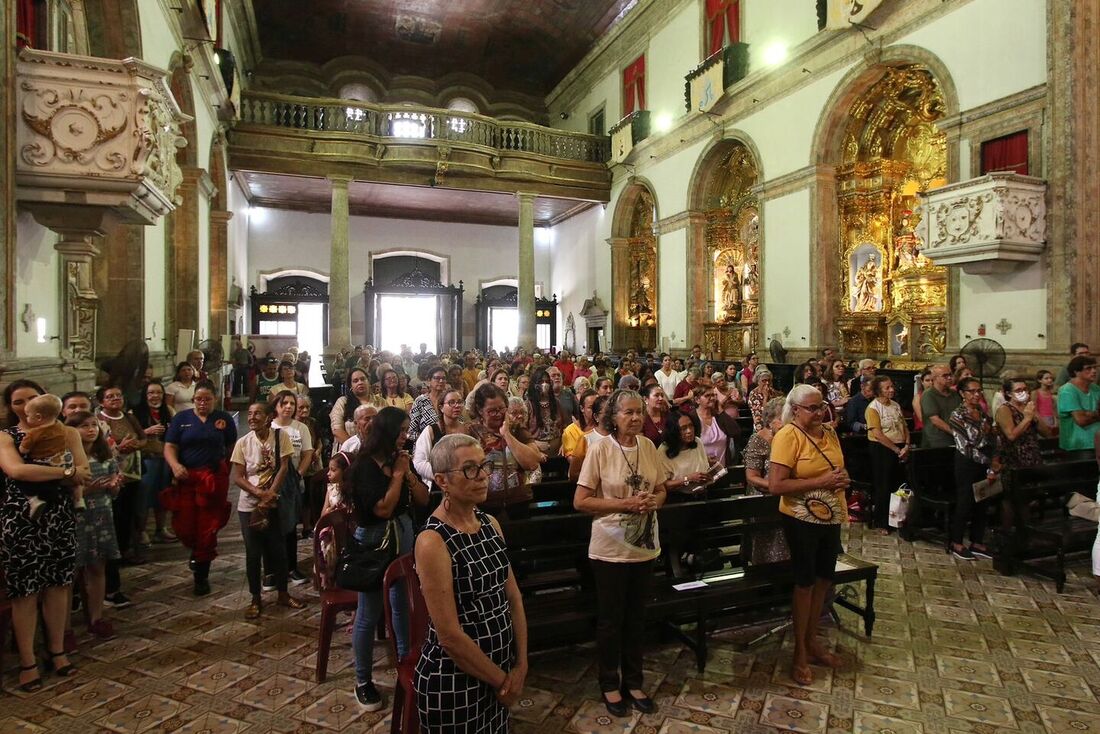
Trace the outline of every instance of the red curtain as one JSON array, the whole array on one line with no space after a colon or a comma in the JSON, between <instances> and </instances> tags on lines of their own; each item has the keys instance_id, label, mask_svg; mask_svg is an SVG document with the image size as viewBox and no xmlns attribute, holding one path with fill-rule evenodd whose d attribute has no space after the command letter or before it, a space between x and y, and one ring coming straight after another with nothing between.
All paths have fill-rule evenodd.
<instances>
[{"instance_id":1,"label":"red curtain","mask_svg":"<svg viewBox=\"0 0 1100 734\"><path fill-rule=\"evenodd\" d=\"M1023 175L1028 175L1028 135L1026 130L984 142L981 146L981 174L1000 171L1011 171Z\"/></svg>"},{"instance_id":2,"label":"red curtain","mask_svg":"<svg viewBox=\"0 0 1100 734\"><path fill-rule=\"evenodd\" d=\"M36 0L17 0L16 11L16 40L18 49L27 46L34 47L36 32Z\"/></svg>"},{"instance_id":3,"label":"red curtain","mask_svg":"<svg viewBox=\"0 0 1100 734\"><path fill-rule=\"evenodd\" d=\"M636 110L646 110L645 89L645 58L643 54L623 70L624 110L624 117L631 114Z\"/></svg>"},{"instance_id":4,"label":"red curtain","mask_svg":"<svg viewBox=\"0 0 1100 734\"><path fill-rule=\"evenodd\" d=\"M709 44L707 55L709 56L721 50L726 43L726 33L728 28L729 43L740 42L740 19L739 0L707 0L706 10Z\"/></svg>"}]
</instances>

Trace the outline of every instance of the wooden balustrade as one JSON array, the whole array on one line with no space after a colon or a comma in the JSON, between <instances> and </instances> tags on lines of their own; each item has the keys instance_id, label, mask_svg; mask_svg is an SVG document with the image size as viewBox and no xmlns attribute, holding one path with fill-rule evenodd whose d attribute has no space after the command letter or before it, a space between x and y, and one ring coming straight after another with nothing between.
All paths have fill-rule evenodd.
<instances>
[{"instance_id":1,"label":"wooden balustrade","mask_svg":"<svg viewBox=\"0 0 1100 734\"><path fill-rule=\"evenodd\" d=\"M390 138L406 142L419 139L445 141L582 162L605 163L611 154L609 138L563 131L528 123L499 121L479 115L456 111L410 106L368 104L356 101L286 96L260 92L246 92L241 101L240 122L244 124L263 125L310 131L351 133L385 139Z\"/></svg>"}]
</instances>

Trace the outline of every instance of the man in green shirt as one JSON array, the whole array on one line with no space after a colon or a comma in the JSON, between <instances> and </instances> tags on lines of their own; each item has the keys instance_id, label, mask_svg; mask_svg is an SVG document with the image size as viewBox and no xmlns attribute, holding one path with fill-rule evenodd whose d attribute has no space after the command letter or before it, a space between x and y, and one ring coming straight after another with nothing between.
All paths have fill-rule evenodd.
<instances>
[{"instance_id":1,"label":"man in green shirt","mask_svg":"<svg viewBox=\"0 0 1100 734\"><path fill-rule=\"evenodd\" d=\"M1081 355L1073 358L1067 367L1070 380L1058 390L1059 444L1062 450L1084 450L1093 448L1095 435L1100 426L1100 414L1096 411L1100 403L1100 386L1096 386L1097 370L1097 361L1093 356Z\"/></svg>"},{"instance_id":2,"label":"man in green shirt","mask_svg":"<svg viewBox=\"0 0 1100 734\"><path fill-rule=\"evenodd\" d=\"M954 437L948 421L952 413L961 403L961 399L957 392L951 388L949 383L950 375L946 365L934 365L931 369L932 387L923 392L920 403L923 423L921 444L923 448L938 448L954 446Z\"/></svg>"},{"instance_id":3,"label":"man in green shirt","mask_svg":"<svg viewBox=\"0 0 1100 734\"><path fill-rule=\"evenodd\" d=\"M1070 353L1071 357L1084 356L1089 356L1090 352L1089 345L1082 343L1073 343L1070 348ZM1056 376L1055 385L1056 390L1069 381L1070 378L1067 367L1062 367Z\"/></svg>"}]
</instances>

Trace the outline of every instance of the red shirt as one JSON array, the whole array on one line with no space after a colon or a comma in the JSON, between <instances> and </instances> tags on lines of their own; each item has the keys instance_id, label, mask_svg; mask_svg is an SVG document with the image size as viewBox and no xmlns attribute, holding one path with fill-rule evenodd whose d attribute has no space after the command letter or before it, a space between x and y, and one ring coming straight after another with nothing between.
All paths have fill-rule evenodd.
<instances>
[{"instance_id":1,"label":"red shirt","mask_svg":"<svg viewBox=\"0 0 1100 734\"><path fill-rule=\"evenodd\" d=\"M651 440L655 446L659 446L663 442L663 438L665 431L665 426L664 421L659 425L652 420L648 413L644 415L642 434Z\"/></svg>"},{"instance_id":2,"label":"red shirt","mask_svg":"<svg viewBox=\"0 0 1100 734\"><path fill-rule=\"evenodd\" d=\"M562 373L564 384L567 386L571 386L574 379L575 364L572 361L562 360L554 362L554 366L558 368Z\"/></svg>"},{"instance_id":3,"label":"red shirt","mask_svg":"<svg viewBox=\"0 0 1100 734\"><path fill-rule=\"evenodd\" d=\"M676 400L690 395L695 385L685 379L678 383L675 389L673 399ZM693 412L695 407L693 400L688 400L678 406L680 411L685 414L689 414Z\"/></svg>"}]
</instances>

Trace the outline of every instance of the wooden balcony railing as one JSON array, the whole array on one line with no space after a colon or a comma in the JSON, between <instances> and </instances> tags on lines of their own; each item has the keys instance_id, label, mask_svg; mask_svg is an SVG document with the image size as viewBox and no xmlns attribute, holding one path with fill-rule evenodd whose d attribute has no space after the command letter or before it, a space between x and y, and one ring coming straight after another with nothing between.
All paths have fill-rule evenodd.
<instances>
[{"instance_id":1,"label":"wooden balcony railing","mask_svg":"<svg viewBox=\"0 0 1100 734\"><path fill-rule=\"evenodd\" d=\"M479 115L459 111L400 105L379 105L347 100L287 96L261 92L245 92L241 99L240 124L265 125L298 130L360 134L385 142L443 141L509 152L525 152L564 160L603 164L609 159L610 138L557 130L529 123L500 121Z\"/></svg>"}]
</instances>

